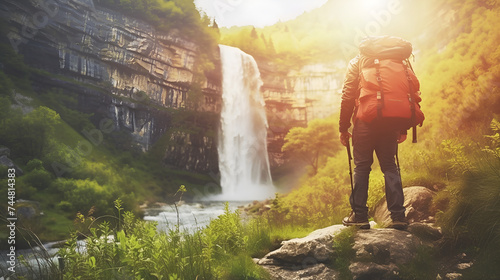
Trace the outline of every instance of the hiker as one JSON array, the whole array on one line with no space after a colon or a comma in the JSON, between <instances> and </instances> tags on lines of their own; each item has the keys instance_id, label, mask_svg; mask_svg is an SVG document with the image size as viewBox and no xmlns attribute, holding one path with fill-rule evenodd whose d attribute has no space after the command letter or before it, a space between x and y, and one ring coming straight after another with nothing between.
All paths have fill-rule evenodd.
<instances>
[{"instance_id":1,"label":"hiker","mask_svg":"<svg viewBox=\"0 0 500 280\"><path fill-rule=\"evenodd\" d=\"M342 92L339 127L341 144L347 147L350 155L349 140L352 136L354 162L355 166L353 179L351 174L351 182L352 192L350 198L350 202L352 210L351 214L343 219L343 225L348 226L358 226L363 229L369 229L367 200L369 179L374 151L377 157L385 179L385 190L388 210L391 214L392 222L391 227L404 230L408 225L405 215L404 198L400 174L394 158L397 154L398 145L407 139L407 129L414 125L423 122L423 115L417 106L420 99L417 92L419 88L419 84L413 72L406 64L412 51L411 43L399 38L385 36L383 37L370 37L362 41L360 45L360 53L350 61L344 81ZM402 102L390 104L391 100L401 97L407 105L403 109L409 112L393 112L398 110ZM351 125L351 116L354 123L351 136L348 130Z\"/></svg>"}]
</instances>

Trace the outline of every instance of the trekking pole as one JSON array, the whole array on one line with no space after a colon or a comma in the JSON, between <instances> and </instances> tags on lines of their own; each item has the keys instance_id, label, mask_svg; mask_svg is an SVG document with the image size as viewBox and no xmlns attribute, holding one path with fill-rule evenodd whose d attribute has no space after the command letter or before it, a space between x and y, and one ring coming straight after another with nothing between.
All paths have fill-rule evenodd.
<instances>
[{"instance_id":1,"label":"trekking pole","mask_svg":"<svg viewBox=\"0 0 500 280\"><path fill-rule=\"evenodd\" d=\"M349 167L349 171L351 187L351 194L353 191L353 183L352 166L351 164L352 158L350 144L350 142L348 138L347 140L347 144L346 146L348 155Z\"/></svg>"},{"instance_id":2,"label":"trekking pole","mask_svg":"<svg viewBox=\"0 0 500 280\"><path fill-rule=\"evenodd\" d=\"M401 183L402 185L401 169L400 170L399 158L398 153L398 149L397 147L395 157L396 159L397 169L399 177Z\"/></svg>"}]
</instances>

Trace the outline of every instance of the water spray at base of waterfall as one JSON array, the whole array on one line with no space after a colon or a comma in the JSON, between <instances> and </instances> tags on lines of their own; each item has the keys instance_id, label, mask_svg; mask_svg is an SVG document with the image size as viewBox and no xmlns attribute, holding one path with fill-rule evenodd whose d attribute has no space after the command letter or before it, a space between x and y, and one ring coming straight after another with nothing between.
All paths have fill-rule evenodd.
<instances>
[{"instance_id":1,"label":"water spray at base of waterfall","mask_svg":"<svg viewBox=\"0 0 500 280\"><path fill-rule=\"evenodd\" d=\"M223 76L223 92L222 96L221 125L219 133L218 153L219 157L219 167L221 179L222 194L208 198L212 200L245 201L266 199L274 196L275 189L272 183L267 146L267 130L268 126L265 108L265 103L260 90L262 83L259 70L253 57L234 47L220 45L220 52Z\"/></svg>"}]
</instances>

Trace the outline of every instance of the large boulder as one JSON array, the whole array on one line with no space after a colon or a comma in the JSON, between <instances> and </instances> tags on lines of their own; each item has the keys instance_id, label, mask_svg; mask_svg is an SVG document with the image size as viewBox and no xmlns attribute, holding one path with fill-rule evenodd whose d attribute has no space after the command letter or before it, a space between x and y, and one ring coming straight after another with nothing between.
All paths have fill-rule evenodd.
<instances>
[{"instance_id":1,"label":"large boulder","mask_svg":"<svg viewBox=\"0 0 500 280\"><path fill-rule=\"evenodd\" d=\"M391 229L374 229L365 231L358 231L355 236L355 242L353 248L355 252L355 258L349 267L354 279L368 279L372 280L383 279L398 279L399 271L399 266L411 262L415 253L415 249L422 244L416 236L408 232Z\"/></svg>"},{"instance_id":2,"label":"large boulder","mask_svg":"<svg viewBox=\"0 0 500 280\"><path fill-rule=\"evenodd\" d=\"M345 227L341 225L335 225L324 229L318 230L303 238L298 238L283 242L281 248L269 253L262 259L258 261L270 274L274 280L288 279L298 279L331 280L340 279L339 273L333 266L334 249L333 244L333 238ZM359 230L355 233L353 249L355 253L349 267L353 279L398 279L399 267L412 261L416 253L416 249L424 243L410 231L414 228L410 227L408 232L385 228L374 228L367 230Z\"/></svg>"},{"instance_id":3,"label":"large boulder","mask_svg":"<svg viewBox=\"0 0 500 280\"><path fill-rule=\"evenodd\" d=\"M282 242L282 246L278 249L268 254L262 259L257 262L261 265L271 274L273 279L277 280L308 279L312 280L329 279L333 280L338 278L338 272L325 265L329 263L333 250L333 237L343 229L346 228L342 225L334 225L326 228L317 230L303 238L297 238Z\"/></svg>"},{"instance_id":4,"label":"large boulder","mask_svg":"<svg viewBox=\"0 0 500 280\"><path fill-rule=\"evenodd\" d=\"M431 208L431 204L434 192L424 187L418 186L413 186L402 189L404 193L405 199L404 205L406 208L406 215L410 223L411 222L433 222L435 213L432 213ZM385 199L375 207L375 209L373 217L376 222L381 225L389 225L391 222L390 213L387 208L387 203Z\"/></svg>"},{"instance_id":5,"label":"large boulder","mask_svg":"<svg viewBox=\"0 0 500 280\"><path fill-rule=\"evenodd\" d=\"M334 225L332 226L314 231L304 238L297 238L282 242L280 248L266 255L263 259L259 261L259 264L300 264L307 263L309 264L323 262L327 261L330 256L333 252L333 248L332 237L345 228L343 225Z\"/></svg>"}]
</instances>

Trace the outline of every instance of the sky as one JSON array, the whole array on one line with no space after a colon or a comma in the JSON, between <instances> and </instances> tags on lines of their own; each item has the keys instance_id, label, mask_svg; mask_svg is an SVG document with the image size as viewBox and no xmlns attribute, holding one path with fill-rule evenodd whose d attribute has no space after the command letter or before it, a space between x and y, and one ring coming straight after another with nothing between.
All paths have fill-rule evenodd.
<instances>
[{"instance_id":1,"label":"sky","mask_svg":"<svg viewBox=\"0 0 500 280\"><path fill-rule=\"evenodd\" d=\"M262 27L275 24L279 21L286 21L295 18L305 12L319 7L328 1L326 0L195 0L195 3L199 10L203 11L209 16L215 19L219 27L226 27L252 25L256 27Z\"/></svg>"}]
</instances>

